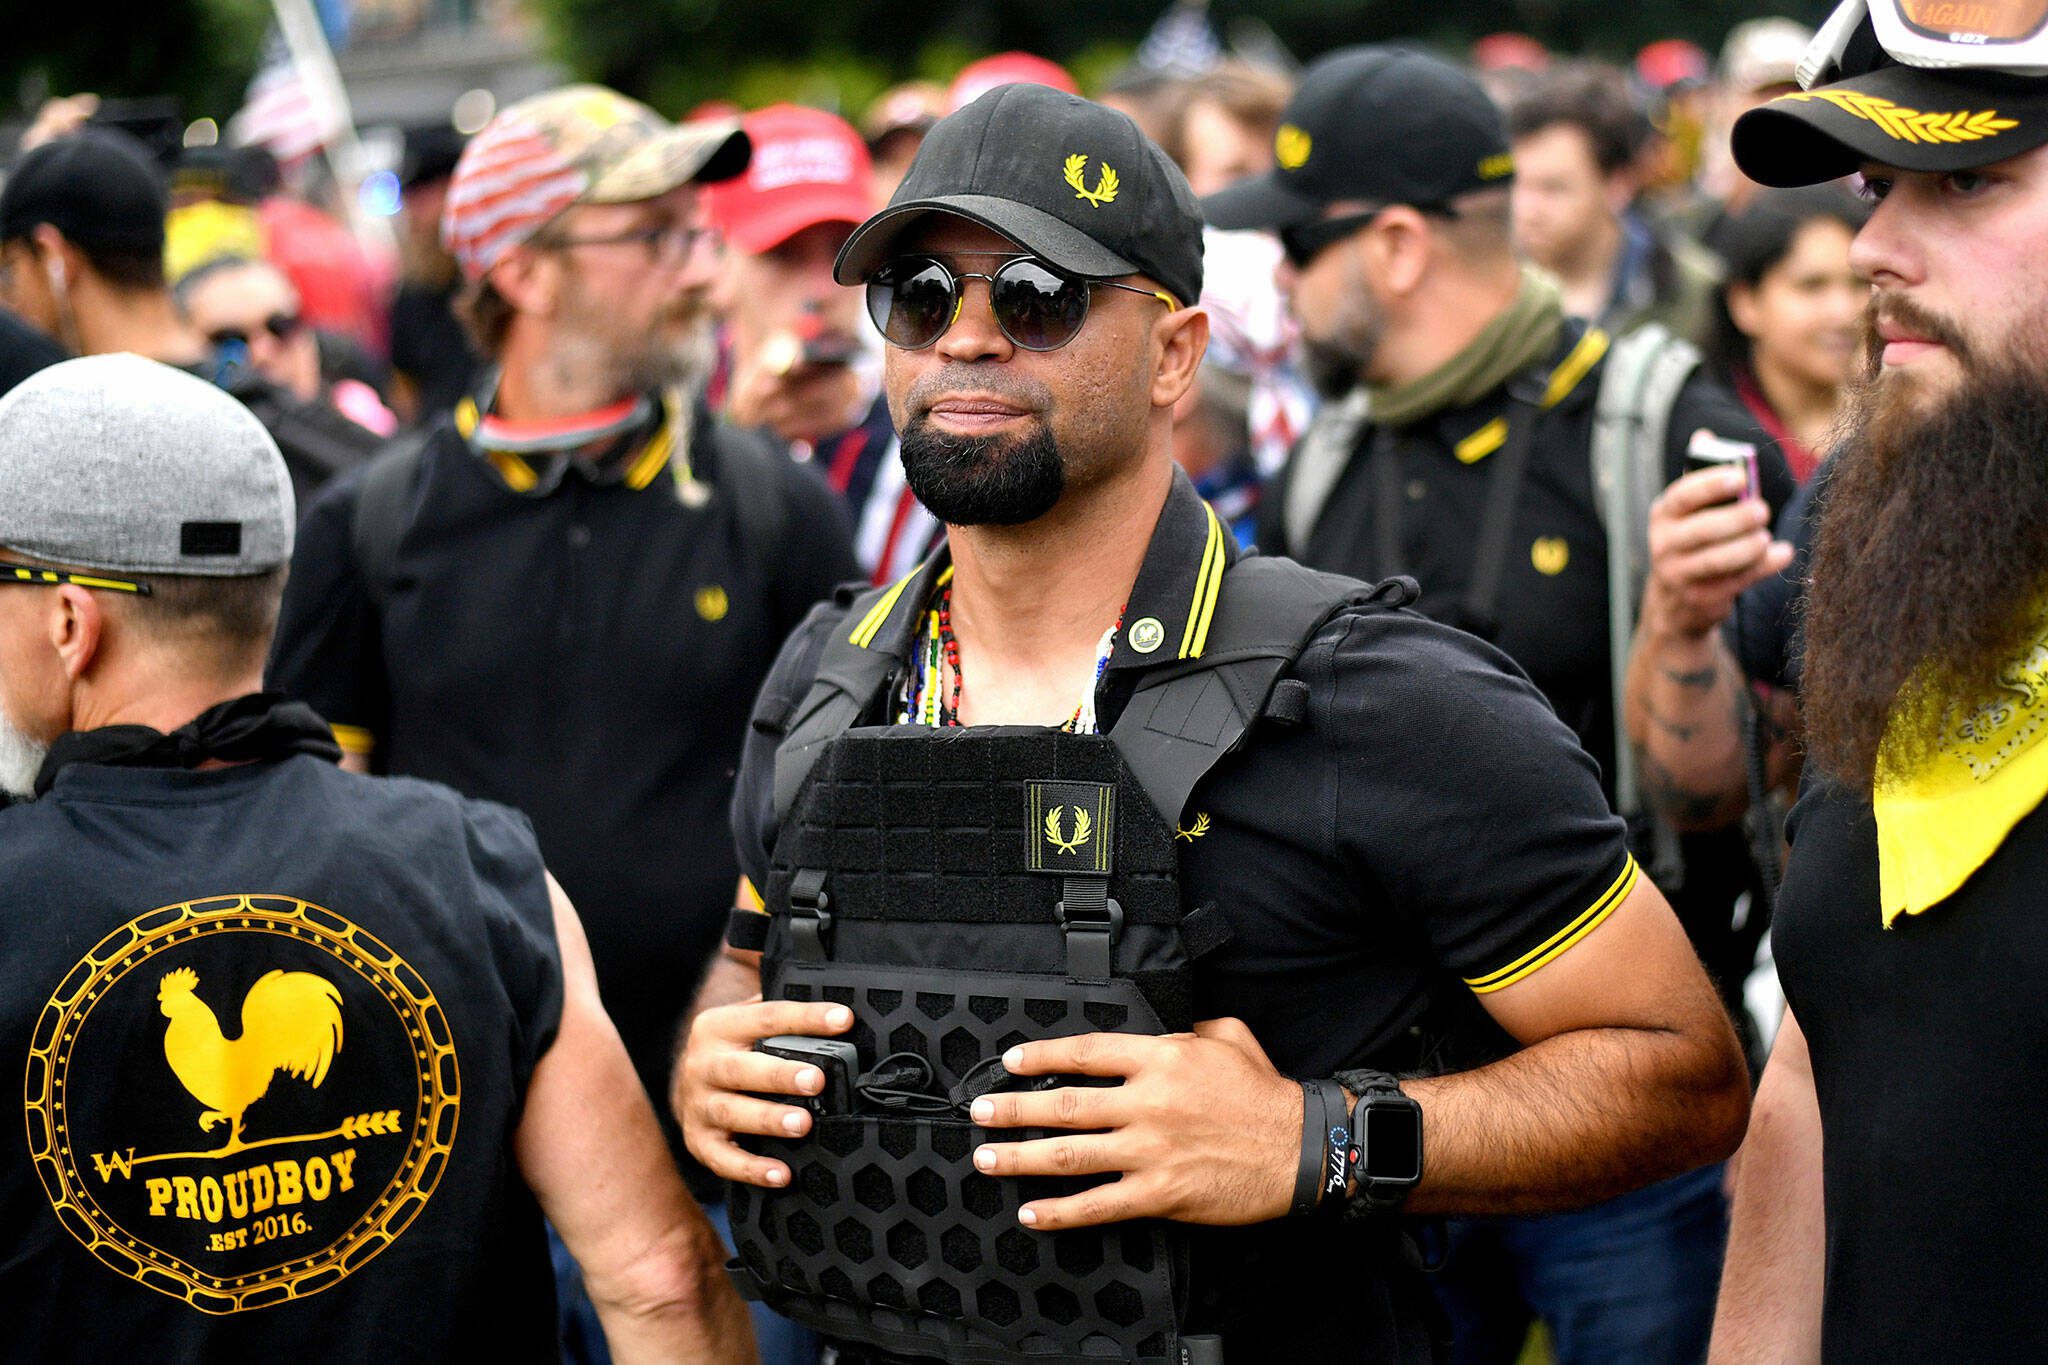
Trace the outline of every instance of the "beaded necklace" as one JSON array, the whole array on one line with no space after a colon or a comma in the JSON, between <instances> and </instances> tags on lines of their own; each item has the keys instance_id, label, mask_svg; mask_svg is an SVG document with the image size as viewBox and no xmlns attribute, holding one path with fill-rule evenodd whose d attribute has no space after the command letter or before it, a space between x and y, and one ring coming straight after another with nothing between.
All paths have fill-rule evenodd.
<instances>
[{"instance_id":1,"label":"beaded necklace","mask_svg":"<svg viewBox=\"0 0 2048 1365\"><path fill-rule=\"evenodd\" d=\"M913 647L901 705L898 709L898 722L937 728L960 727L960 706L964 685L959 646L951 621L951 570L941 580L940 589L925 617ZM1091 734L1098 733L1095 705L1096 690L1112 656L1126 607L1099 641L1091 683L1068 720L1060 728L1070 733Z\"/></svg>"}]
</instances>

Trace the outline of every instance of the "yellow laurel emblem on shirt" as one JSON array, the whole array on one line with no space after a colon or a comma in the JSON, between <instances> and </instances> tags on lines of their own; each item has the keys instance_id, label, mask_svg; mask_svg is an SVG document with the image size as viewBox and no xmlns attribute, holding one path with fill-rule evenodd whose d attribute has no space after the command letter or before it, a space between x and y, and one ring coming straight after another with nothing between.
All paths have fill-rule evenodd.
<instances>
[{"instance_id":1,"label":"yellow laurel emblem on shirt","mask_svg":"<svg viewBox=\"0 0 2048 1365\"><path fill-rule=\"evenodd\" d=\"M1086 844L1092 832L1092 823L1087 812L1079 807L1074 807L1074 832L1071 840L1062 837L1062 813L1067 807L1056 806L1045 816L1044 831L1048 843L1062 852L1075 852Z\"/></svg>"},{"instance_id":2,"label":"yellow laurel emblem on shirt","mask_svg":"<svg viewBox=\"0 0 2048 1365\"><path fill-rule=\"evenodd\" d=\"M1209 833L1211 825L1210 816L1205 812L1198 812L1192 825L1186 828L1176 825L1175 839L1191 842Z\"/></svg>"},{"instance_id":3,"label":"yellow laurel emblem on shirt","mask_svg":"<svg viewBox=\"0 0 2048 1365\"><path fill-rule=\"evenodd\" d=\"M1306 163L1312 150L1312 138L1307 132L1296 126L1290 124L1279 127L1275 139L1275 152L1278 163L1285 169L1297 169Z\"/></svg>"},{"instance_id":4,"label":"yellow laurel emblem on shirt","mask_svg":"<svg viewBox=\"0 0 2048 1365\"><path fill-rule=\"evenodd\" d=\"M694 606L701 619L707 622L721 621L729 611L729 595L723 587L717 584L709 584L698 588L694 596Z\"/></svg>"},{"instance_id":5,"label":"yellow laurel emblem on shirt","mask_svg":"<svg viewBox=\"0 0 2048 1365\"><path fill-rule=\"evenodd\" d=\"M1954 144L1982 140L2019 126L2016 119L2001 118L1995 109L1980 111L1918 111L1877 96L1849 91L1823 90L1790 94L1781 98L1790 101L1823 100L1858 118L1874 123L1888 137L1911 144Z\"/></svg>"},{"instance_id":6,"label":"yellow laurel emblem on shirt","mask_svg":"<svg viewBox=\"0 0 2048 1365\"><path fill-rule=\"evenodd\" d=\"M1563 537L1544 537L1536 540L1531 546L1531 559L1533 567L1540 573L1550 577L1561 574L1568 565L1570 556L1568 543Z\"/></svg>"},{"instance_id":7,"label":"yellow laurel emblem on shirt","mask_svg":"<svg viewBox=\"0 0 2048 1365\"><path fill-rule=\"evenodd\" d=\"M1066 182L1075 190L1077 196L1097 207L1114 201L1120 188L1120 181L1116 172L1106 163L1102 164L1095 188L1091 190L1086 188L1085 175L1088 159L1085 154L1073 154L1066 158L1064 172Z\"/></svg>"}]
</instances>

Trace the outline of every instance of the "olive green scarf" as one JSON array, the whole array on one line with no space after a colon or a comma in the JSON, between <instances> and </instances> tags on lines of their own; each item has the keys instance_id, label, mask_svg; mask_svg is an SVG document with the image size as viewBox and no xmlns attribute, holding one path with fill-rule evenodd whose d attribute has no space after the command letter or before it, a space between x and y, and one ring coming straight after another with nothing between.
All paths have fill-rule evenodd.
<instances>
[{"instance_id":1,"label":"olive green scarf","mask_svg":"<svg viewBox=\"0 0 2048 1365\"><path fill-rule=\"evenodd\" d=\"M1406 384L1370 388L1370 421L1393 429L1408 426L1446 410L1467 406L1486 396L1522 370L1546 357L1556 346L1563 320L1561 290L1549 276L1524 266L1520 288L1511 304L1460 353L1432 372Z\"/></svg>"}]
</instances>

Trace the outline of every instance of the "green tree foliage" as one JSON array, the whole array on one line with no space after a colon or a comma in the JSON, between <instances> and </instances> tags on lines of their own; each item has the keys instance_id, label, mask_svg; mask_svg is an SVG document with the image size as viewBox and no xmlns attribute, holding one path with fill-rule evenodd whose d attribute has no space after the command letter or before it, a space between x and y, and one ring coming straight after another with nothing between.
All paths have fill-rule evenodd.
<instances>
[{"instance_id":1,"label":"green tree foliage","mask_svg":"<svg viewBox=\"0 0 2048 1365\"><path fill-rule=\"evenodd\" d=\"M257 64L271 12L268 0L151 0L140 4L114 0L86 0L82 5L24 0L6 5L0 34L0 113L31 114L44 96L90 90L110 99L172 95L182 100L187 117L226 115L238 107Z\"/></svg>"},{"instance_id":2,"label":"green tree foliage","mask_svg":"<svg viewBox=\"0 0 2048 1365\"><path fill-rule=\"evenodd\" d=\"M1088 75L1113 65L1105 59L1130 51L1162 13L1169 0L949 0L709 0L534 0L556 56L572 69L676 111L719 96L750 105L778 97L855 110L890 82L915 76L945 77L974 55L1020 47L1062 60ZM1212 0L1212 18L1220 28L1244 17L1261 19L1303 60L1342 44L1400 38L1460 49L1474 37L1498 30L1527 31L1558 51L1622 57L1657 37L1687 37L1713 50L1730 26L1746 18L1785 12L1814 23L1827 12L1825 0L1464 0Z\"/></svg>"}]
</instances>

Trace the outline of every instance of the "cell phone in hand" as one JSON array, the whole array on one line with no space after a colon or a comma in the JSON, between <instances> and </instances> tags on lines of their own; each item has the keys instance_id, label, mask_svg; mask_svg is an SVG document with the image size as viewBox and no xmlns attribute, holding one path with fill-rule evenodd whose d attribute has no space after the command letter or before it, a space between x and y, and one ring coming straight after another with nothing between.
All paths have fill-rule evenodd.
<instances>
[{"instance_id":1,"label":"cell phone in hand","mask_svg":"<svg viewBox=\"0 0 2048 1365\"><path fill-rule=\"evenodd\" d=\"M1703 469L1722 468L1739 468L1744 474L1744 491L1737 497L1756 498L1760 496L1759 456L1754 444L1722 438L1704 427L1693 432L1686 451L1685 472L1689 474Z\"/></svg>"},{"instance_id":2,"label":"cell phone in hand","mask_svg":"<svg viewBox=\"0 0 2048 1365\"><path fill-rule=\"evenodd\" d=\"M859 1070L857 1049L852 1042L797 1035L782 1035L759 1040L754 1050L780 1058L819 1066L825 1077L824 1089L815 1096L768 1095L763 1097L785 1103L795 1102L807 1108L816 1116L851 1112L852 1083Z\"/></svg>"}]
</instances>

